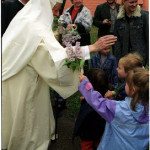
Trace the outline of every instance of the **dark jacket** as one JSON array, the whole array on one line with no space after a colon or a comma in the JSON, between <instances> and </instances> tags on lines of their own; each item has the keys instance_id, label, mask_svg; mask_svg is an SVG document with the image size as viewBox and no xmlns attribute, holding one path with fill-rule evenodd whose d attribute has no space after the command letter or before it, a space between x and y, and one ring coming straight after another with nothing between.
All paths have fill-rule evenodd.
<instances>
[{"instance_id":1,"label":"dark jacket","mask_svg":"<svg viewBox=\"0 0 150 150\"><path fill-rule=\"evenodd\" d=\"M108 79L109 79L111 88L113 88L113 89L117 87L118 83L118 74L116 68L117 70L118 64L116 59L110 52L108 55L105 61L103 67L101 64L101 60L100 62L101 56L101 55L102 54L98 53L92 57L91 62L91 68L98 68L103 70L107 75Z\"/></svg>"},{"instance_id":2,"label":"dark jacket","mask_svg":"<svg viewBox=\"0 0 150 150\"><path fill-rule=\"evenodd\" d=\"M116 44L115 42L115 47L114 54L118 60L122 57L130 52L131 52L135 51L140 53L144 60L144 64L148 63L149 55L149 15L147 11L142 9L141 9L139 5L137 5L137 7L135 11L128 21L127 20L125 15L125 11L123 6L121 6L118 14L117 19L115 23L115 34L117 37L118 38Z\"/></svg>"},{"instance_id":3,"label":"dark jacket","mask_svg":"<svg viewBox=\"0 0 150 150\"><path fill-rule=\"evenodd\" d=\"M75 126L73 134L73 138L74 140L75 136L81 136L79 137L83 140L93 141L91 140L97 140L101 138L103 134L105 126L106 121L88 104L85 100L82 100L81 103L81 105L79 113L77 117L77 119L75 123Z\"/></svg>"},{"instance_id":4,"label":"dark jacket","mask_svg":"<svg viewBox=\"0 0 150 150\"><path fill-rule=\"evenodd\" d=\"M110 11L110 7L108 3L107 2L102 4L101 4L96 7L96 10L94 14L93 24L97 27L99 28L98 33L98 37L99 37L110 34L110 27L112 26L107 25L103 25L102 23L104 19L109 19L111 18ZM119 5L121 4L116 3L116 5L117 13L119 10Z\"/></svg>"},{"instance_id":5,"label":"dark jacket","mask_svg":"<svg viewBox=\"0 0 150 150\"><path fill-rule=\"evenodd\" d=\"M9 24L14 17L17 13L19 11L23 8L24 5L17 0L16 0L13 2L6 1L1 4L2 5L1 7L2 9L1 14L2 12L1 16L1 20L2 24L1 29L1 35L3 35L7 28Z\"/></svg>"},{"instance_id":6,"label":"dark jacket","mask_svg":"<svg viewBox=\"0 0 150 150\"><path fill-rule=\"evenodd\" d=\"M125 87L126 83L124 83L126 82L122 83L120 87L118 89L117 94L114 99L118 101L122 101L126 98L124 97L127 97L126 90L125 92Z\"/></svg>"}]
</instances>

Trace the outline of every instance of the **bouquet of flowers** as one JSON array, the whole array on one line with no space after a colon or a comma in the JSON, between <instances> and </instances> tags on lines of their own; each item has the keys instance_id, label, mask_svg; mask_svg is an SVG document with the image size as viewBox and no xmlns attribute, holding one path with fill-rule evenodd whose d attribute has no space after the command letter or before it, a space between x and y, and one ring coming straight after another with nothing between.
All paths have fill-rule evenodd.
<instances>
[{"instance_id":1,"label":"bouquet of flowers","mask_svg":"<svg viewBox=\"0 0 150 150\"><path fill-rule=\"evenodd\" d=\"M82 39L81 38L77 31L77 26L76 28L72 27L68 29L63 28L62 35L62 43L66 48L68 44L72 44L71 45L75 43L78 39Z\"/></svg>"},{"instance_id":2,"label":"bouquet of flowers","mask_svg":"<svg viewBox=\"0 0 150 150\"><path fill-rule=\"evenodd\" d=\"M75 49L74 51L73 48L71 44L67 44L66 50L68 57L66 60L65 64L63 65L67 65L67 67L72 69L73 73L77 68L80 72L82 68L83 69L84 64L84 60L82 56L82 54L80 50L80 42L76 42Z\"/></svg>"}]
</instances>

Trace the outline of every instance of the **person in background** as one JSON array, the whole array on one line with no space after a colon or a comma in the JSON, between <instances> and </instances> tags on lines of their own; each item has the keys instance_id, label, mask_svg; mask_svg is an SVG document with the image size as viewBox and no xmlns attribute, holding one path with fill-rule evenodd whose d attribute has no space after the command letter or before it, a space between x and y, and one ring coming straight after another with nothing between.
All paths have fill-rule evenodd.
<instances>
[{"instance_id":1,"label":"person in background","mask_svg":"<svg viewBox=\"0 0 150 150\"><path fill-rule=\"evenodd\" d=\"M131 52L137 51L135 52L137 52L143 57L144 65L149 64L149 12L145 10L142 9L138 4L138 0L122 0L122 1L117 18L116 22L115 23L115 34L118 38L118 39L114 46L114 55L116 56L117 60L118 62L120 58Z\"/></svg>"},{"instance_id":2,"label":"person in background","mask_svg":"<svg viewBox=\"0 0 150 150\"><path fill-rule=\"evenodd\" d=\"M141 68L134 68L133 70L129 71L126 80L126 84L125 89L127 96L124 101L120 101L110 100L106 98L103 98L102 94L95 90L90 82L87 77L80 73L79 77L81 82L78 88L81 93L85 98L87 102L98 114L106 120L106 124L104 133L101 141L97 149L98 150L119 150L123 149L130 150L146 150L148 146L149 142L149 71L145 69Z\"/></svg>"},{"instance_id":3,"label":"person in background","mask_svg":"<svg viewBox=\"0 0 150 150\"><path fill-rule=\"evenodd\" d=\"M66 2L66 0L63 0L63 2L60 10L59 11L59 16L62 15Z\"/></svg>"},{"instance_id":4,"label":"person in background","mask_svg":"<svg viewBox=\"0 0 150 150\"><path fill-rule=\"evenodd\" d=\"M1 27L1 36L3 36L3 35L11 21L18 12L19 11L20 11L29 0L17 0L13 1L4 1L1 5L2 10L1 11L2 15L1 13L1 24L2 22Z\"/></svg>"},{"instance_id":5,"label":"person in background","mask_svg":"<svg viewBox=\"0 0 150 150\"><path fill-rule=\"evenodd\" d=\"M125 99L126 96L127 98L127 92L126 94L125 87L126 83L125 82L128 72L133 69L137 67L141 67L142 69L143 64L143 60L141 56L137 53L130 53L126 55L119 60L119 64L117 70L118 74L118 78L123 80L124 81L120 86L118 89L117 93L114 91L108 91L105 95L104 97L107 98L112 99L112 98L116 100L121 101Z\"/></svg>"},{"instance_id":6,"label":"person in background","mask_svg":"<svg viewBox=\"0 0 150 150\"><path fill-rule=\"evenodd\" d=\"M105 124L106 122L91 106L87 103L85 99L81 100L81 105L79 113L76 120L73 135L73 140L75 136L79 136L81 140L81 149L84 150L96 150L97 146L98 146L103 134L105 128ZM92 84L95 90L96 90L102 94L104 96L108 89L108 79L106 73L102 70L96 68L95 70L95 68L93 69L88 70L87 75L88 78Z\"/></svg>"},{"instance_id":7,"label":"person in background","mask_svg":"<svg viewBox=\"0 0 150 150\"><path fill-rule=\"evenodd\" d=\"M97 68L101 69L106 73L109 80L109 90L113 90L113 89L117 88L118 84L118 74L116 68L117 70L118 64L118 63L115 57L116 56L113 56L110 52L110 48L106 50L103 50L99 52L91 58L91 68Z\"/></svg>"},{"instance_id":8,"label":"person in background","mask_svg":"<svg viewBox=\"0 0 150 150\"><path fill-rule=\"evenodd\" d=\"M104 3L97 6L94 14L93 23L97 28L98 26L98 37L99 37L110 34L114 34L114 28L115 20L117 16L117 14L119 10L119 5L121 4L116 3L116 0L105 0L108 1Z\"/></svg>"},{"instance_id":9,"label":"person in background","mask_svg":"<svg viewBox=\"0 0 150 150\"><path fill-rule=\"evenodd\" d=\"M2 38L2 131L2 144L1 148L5 150L47 150L48 146L55 137L55 123L52 108L50 101L49 86L59 93L63 98L67 98L77 91L78 81L79 83L78 74L79 72L72 73L70 69L63 65L67 58L66 49L61 46L55 38L52 30L53 14L57 13L62 5L55 0L30 0L17 14L13 19L7 29ZM99 51L114 44L117 39L115 36L110 35L101 38L93 44L88 46L80 47L83 55L84 59L89 59L89 53Z\"/></svg>"}]
</instances>

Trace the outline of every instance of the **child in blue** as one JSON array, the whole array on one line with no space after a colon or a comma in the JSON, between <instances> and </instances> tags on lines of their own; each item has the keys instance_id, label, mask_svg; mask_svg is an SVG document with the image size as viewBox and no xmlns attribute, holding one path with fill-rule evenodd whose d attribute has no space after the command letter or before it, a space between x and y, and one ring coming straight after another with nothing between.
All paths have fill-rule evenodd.
<instances>
[{"instance_id":1,"label":"child in blue","mask_svg":"<svg viewBox=\"0 0 150 150\"><path fill-rule=\"evenodd\" d=\"M96 110L99 115L103 117L106 121L106 125L103 137L97 149L98 150L123 150L121 149L128 150L144 150L148 147L149 139L149 106L148 108L149 100L149 74L148 70L141 68L136 68L128 72L128 74L126 78L126 83L125 90L128 96L129 97L126 97L124 101L119 101L111 100L104 98L103 97L99 92L94 90L91 83L89 81L81 72L79 76L80 80L79 90L85 98L88 103L92 108Z\"/></svg>"},{"instance_id":2,"label":"child in blue","mask_svg":"<svg viewBox=\"0 0 150 150\"><path fill-rule=\"evenodd\" d=\"M92 57L91 62L91 68L98 68L103 70L107 75L109 80L110 86L109 85L110 90L112 90L116 88L118 84L118 74L116 68L117 70L118 64L116 59L110 52L110 48L106 50L102 50Z\"/></svg>"},{"instance_id":3,"label":"child in blue","mask_svg":"<svg viewBox=\"0 0 150 150\"><path fill-rule=\"evenodd\" d=\"M96 149L99 144L101 138L104 132L106 122L91 106L87 103L85 99L81 100L81 105L79 113L76 121L73 136L73 140L75 136L80 136L81 142L81 149L84 150L96 150ZM98 69L94 68L96 69L92 69L88 70L86 75L91 82L94 88L94 89L98 91L103 95L107 92L108 88L108 79L106 73L102 70Z\"/></svg>"},{"instance_id":4,"label":"child in blue","mask_svg":"<svg viewBox=\"0 0 150 150\"><path fill-rule=\"evenodd\" d=\"M135 68L136 67L142 67L143 65L143 60L141 56L137 53L130 53L126 55L119 60L118 69L117 67L118 77L119 79L124 80L126 79L128 71L129 71ZM124 100L127 95L125 91L125 80L118 89L117 93L116 95L115 91L108 91L105 95L104 97L107 98L112 99L112 98L116 100Z\"/></svg>"}]
</instances>

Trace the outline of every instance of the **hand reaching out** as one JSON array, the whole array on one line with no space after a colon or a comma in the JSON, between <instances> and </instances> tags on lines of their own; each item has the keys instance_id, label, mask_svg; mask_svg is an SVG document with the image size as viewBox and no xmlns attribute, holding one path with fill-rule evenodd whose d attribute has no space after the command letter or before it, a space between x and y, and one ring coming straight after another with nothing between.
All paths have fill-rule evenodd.
<instances>
[{"instance_id":1,"label":"hand reaching out","mask_svg":"<svg viewBox=\"0 0 150 150\"><path fill-rule=\"evenodd\" d=\"M111 91L109 90L105 93L104 98L112 99L113 97L114 95L115 97L115 91Z\"/></svg>"},{"instance_id":2,"label":"hand reaching out","mask_svg":"<svg viewBox=\"0 0 150 150\"><path fill-rule=\"evenodd\" d=\"M117 37L113 35L105 35L107 36L100 37L94 44L89 46L90 52L90 53L95 52L101 51L101 50L110 48L110 46L114 45L117 40Z\"/></svg>"},{"instance_id":3,"label":"hand reaching out","mask_svg":"<svg viewBox=\"0 0 150 150\"><path fill-rule=\"evenodd\" d=\"M80 82L81 82L86 78L88 77L84 76L80 71L79 78Z\"/></svg>"}]
</instances>

